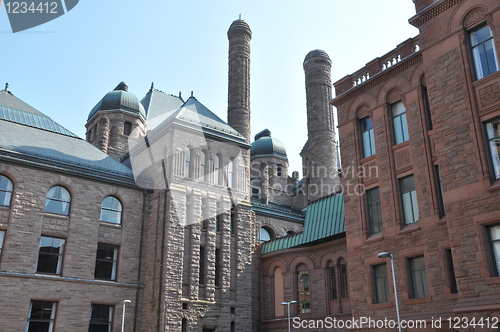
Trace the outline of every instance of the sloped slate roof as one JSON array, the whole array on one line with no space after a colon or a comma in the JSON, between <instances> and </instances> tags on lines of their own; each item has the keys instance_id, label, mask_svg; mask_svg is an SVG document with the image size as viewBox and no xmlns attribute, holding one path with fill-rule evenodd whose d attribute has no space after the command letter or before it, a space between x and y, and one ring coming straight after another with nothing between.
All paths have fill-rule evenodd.
<instances>
[{"instance_id":1,"label":"sloped slate roof","mask_svg":"<svg viewBox=\"0 0 500 332\"><path fill-rule=\"evenodd\" d=\"M303 232L269 241L262 244L262 249L261 253L265 254L276 251L315 243L325 239L336 235L340 235L345 232L345 222L344 215L343 194L338 194L321 199L310 204L307 209L304 224L304 228Z\"/></svg>"},{"instance_id":2,"label":"sloped slate roof","mask_svg":"<svg viewBox=\"0 0 500 332\"><path fill-rule=\"evenodd\" d=\"M199 125L203 131L219 136L223 137L242 143L246 144L246 140L244 136L239 133L216 115L212 112L194 97L192 95L180 108L167 117L166 122L174 121L174 119L182 120L195 125Z\"/></svg>"},{"instance_id":3,"label":"sloped slate roof","mask_svg":"<svg viewBox=\"0 0 500 332\"><path fill-rule=\"evenodd\" d=\"M149 120L159 116L166 113L179 109L184 103L183 99L179 97L169 94L163 92L152 88L141 101L146 113L146 118Z\"/></svg>"},{"instance_id":4,"label":"sloped slate roof","mask_svg":"<svg viewBox=\"0 0 500 332\"><path fill-rule=\"evenodd\" d=\"M0 96L0 151L0 159L15 161L28 161L42 167L55 167L59 170L63 170L81 175L89 174L109 180L113 179L132 184L134 180L132 170L125 166L84 140L80 138L42 113L28 105L13 95L5 96L9 92L1 91ZM24 110L12 108L18 107Z\"/></svg>"},{"instance_id":5,"label":"sloped slate roof","mask_svg":"<svg viewBox=\"0 0 500 332\"><path fill-rule=\"evenodd\" d=\"M0 105L14 109L15 109L35 114L45 116L45 115L26 103L13 95L13 94L8 91L4 90L0 91Z\"/></svg>"}]
</instances>

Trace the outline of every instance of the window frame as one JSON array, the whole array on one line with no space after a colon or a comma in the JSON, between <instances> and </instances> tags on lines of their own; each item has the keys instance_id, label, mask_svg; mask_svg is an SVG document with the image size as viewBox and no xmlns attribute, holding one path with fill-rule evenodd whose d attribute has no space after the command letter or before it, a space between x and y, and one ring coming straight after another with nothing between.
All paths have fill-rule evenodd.
<instances>
[{"instance_id":1,"label":"window frame","mask_svg":"<svg viewBox=\"0 0 500 332\"><path fill-rule=\"evenodd\" d=\"M66 242L66 239L62 238L52 237L42 235L40 238L39 245L38 257L37 261L36 274L40 274L61 275L62 273L63 260ZM53 246L55 240L60 240L59 247L50 246L53 250L55 248L59 248L59 251L57 253L49 252L42 251L42 244L44 239L50 239ZM47 271L49 265L50 267L49 261L55 257L57 261L54 271ZM42 270L41 262L46 262L42 265L47 267L45 270ZM44 257L44 259L41 258Z\"/></svg>"},{"instance_id":2,"label":"window frame","mask_svg":"<svg viewBox=\"0 0 500 332\"><path fill-rule=\"evenodd\" d=\"M27 319L26 330L24 331L28 332L32 331L37 332L41 331L37 328L31 331L31 322L38 323L48 323L47 327L46 332L53 332L54 328L57 308L57 302L55 301L33 300L31 300ZM50 307L51 312L49 318L43 318L43 314L41 318L33 318L33 306L34 302L42 304L42 312L47 310L44 305L51 304L51 309Z\"/></svg>"},{"instance_id":3,"label":"window frame","mask_svg":"<svg viewBox=\"0 0 500 332\"><path fill-rule=\"evenodd\" d=\"M98 280L117 281L118 269L119 250L119 246L103 243L98 243L96 253L96 257L94 273L94 279ZM100 275L105 271L98 271L99 267L105 265L111 264L111 272L109 277L104 277ZM110 250L111 248L113 251L113 257L111 258L105 257L107 258L99 258L99 251L106 250ZM106 267L106 271L110 268Z\"/></svg>"},{"instance_id":4,"label":"window frame","mask_svg":"<svg viewBox=\"0 0 500 332\"><path fill-rule=\"evenodd\" d=\"M402 215L404 223L404 225L410 225L418 222L420 218L420 214L418 204L418 198L416 188L414 174L409 175L405 176L398 179L399 186L402 211ZM413 180L413 189L408 191L404 191L404 185L403 181L410 178L414 179ZM408 208L411 208L412 222L408 218ZM407 203L409 198L411 205L408 207Z\"/></svg>"},{"instance_id":5,"label":"window frame","mask_svg":"<svg viewBox=\"0 0 500 332\"><path fill-rule=\"evenodd\" d=\"M487 236L489 248L489 250L491 257L491 261L493 268L493 276L497 276L496 277L500 276L500 224L494 224L486 227L487 231ZM493 239L492 234L492 229L497 229L498 227L498 234L499 232L498 238ZM496 250L496 249L498 245L498 250Z\"/></svg>"},{"instance_id":6,"label":"window frame","mask_svg":"<svg viewBox=\"0 0 500 332\"><path fill-rule=\"evenodd\" d=\"M491 166L493 170L495 180L500 180L500 116L492 119L485 122L484 124L489 153L491 160ZM495 132L494 127L496 124L499 132L498 136L495 136ZM498 142L498 146L494 146L496 140Z\"/></svg>"},{"instance_id":7,"label":"window frame","mask_svg":"<svg viewBox=\"0 0 500 332\"><path fill-rule=\"evenodd\" d=\"M374 131L373 122L369 116L360 119L361 142L362 144L362 158L366 158L376 154L376 150L374 136ZM366 122L369 121L371 127L367 128Z\"/></svg>"},{"instance_id":8,"label":"window frame","mask_svg":"<svg viewBox=\"0 0 500 332\"><path fill-rule=\"evenodd\" d=\"M498 59L496 53L494 38L491 28L488 24L484 24L468 32L469 39L470 45L470 49L475 75L476 80L479 80L492 74L499 70ZM481 42L477 42L477 37L476 33L487 28L490 36ZM493 64L489 64L488 53L486 44L490 42L491 41L489 50L493 53L489 55L493 57ZM483 61L487 61L484 65Z\"/></svg>"},{"instance_id":9,"label":"window frame","mask_svg":"<svg viewBox=\"0 0 500 332\"><path fill-rule=\"evenodd\" d=\"M373 265L372 268L373 273L374 291L374 299L373 303L385 303L389 302L389 297L388 274L387 263L380 263L382 264ZM378 274L378 268L383 268L381 267L385 267L385 275L381 274ZM381 281L381 284L378 282Z\"/></svg>"},{"instance_id":10,"label":"window frame","mask_svg":"<svg viewBox=\"0 0 500 332\"><path fill-rule=\"evenodd\" d=\"M328 267L328 271L329 289L329 298L330 300L334 300L338 299L338 289L336 271L336 267L333 265Z\"/></svg>"},{"instance_id":11,"label":"window frame","mask_svg":"<svg viewBox=\"0 0 500 332\"><path fill-rule=\"evenodd\" d=\"M311 286L309 271L297 271L297 282L298 314L307 314L311 313L311 291L310 284ZM306 276L307 281L301 280Z\"/></svg>"},{"instance_id":12,"label":"window frame","mask_svg":"<svg viewBox=\"0 0 500 332\"><path fill-rule=\"evenodd\" d=\"M410 294L410 298L413 299L420 298L424 298L428 296L429 289L428 284L426 269L425 259L424 255L419 255L421 256L416 256L407 258L408 268L409 273L411 290ZM415 268L415 264L416 260L420 260L421 258L423 263L424 268ZM417 294L417 289L422 288L423 294Z\"/></svg>"},{"instance_id":13,"label":"window frame","mask_svg":"<svg viewBox=\"0 0 500 332\"><path fill-rule=\"evenodd\" d=\"M383 227L382 216L381 206L380 191L379 187L373 187L375 188L367 189L366 192L367 216L369 228L370 235L376 234L381 232ZM378 194L378 200L372 202L372 197L371 193L374 193L376 190ZM378 220L375 220L374 215L373 209L376 209Z\"/></svg>"},{"instance_id":14,"label":"window frame","mask_svg":"<svg viewBox=\"0 0 500 332\"><path fill-rule=\"evenodd\" d=\"M0 230L0 264L1 262L2 254L5 240L6 232L6 230Z\"/></svg>"},{"instance_id":15,"label":"window frame","mask_svg":"<svg viewBox=\"0 0 500 332\"><path fill-rule=\"evenodd\" d=\"M345 261L344 261L337 264L338 269L339 273L339 282L340 286L339 291L339 297L342 298L349 298L349 294L348 277L347 265Z\"/></svg>"},{"instance_id":16,"label":"window frame","mask_svg":"<svg viewBox=\"0 0 500 332\"><path fill-rule=\"evenodd\" d=\"M200 160L198 179L199 181L204 182L206 181L206 166L207 162L206 158L207 154L205 151L200 151L199 161Z\"/></svg>"},{"instance_id":17,"label":"window frame","mask_svg":"<svg viewBox=\"0 0 500 332\"><path fill-rule=\"evenodd\" d=\"M192 178L192 167L191 163L192 159L192 152L191 148L187 147L184 150L184 177L187 178Z\"/></svg>"},{"instance_id":18,"label":"window frame","mask_svg":"<svg viewBox=\"0 0 500 332\"><path fill-rule=\"evenodd\" d=\"M46 200L44 209L44 213L48 213L57 215L66 216L70 216L71 202L72 199L71 194L64 186L59 185L55 185L48 189L46 196ZM57 212L56 212L51 208L50 207L48 212L47 210L50 203L54 203L57 204L61 203L63 206L62 211L60 211L64 213ZM60 196L56 198L53 196L49 198L49 192L50 194L52 189L56 189L57 191L58 187L60 189L57 195ZM67 194L69 198L68 200L64 200L64 197L61 197L61 192ZM66 207L64 207L64 204L66 204ZM65 209L66 211L64 214Z\"/></svg>"},{"instance_id":19,"label":"window frame","mask_svg":"<svg viewBox=\"0 0 500 332\"><path fill-rule=\"evenodd\" d=\"M101 203L100 216L100 222L103 222L117 225L121 225L123 213L123 206L121 202L117 197L110 195L104 198ZM108 220L103 220L103 210L107 212L108 213L113 213L113 215L118 215L118 222L116 222ZM113 200L110 208L106 208L103 206L105 201L109 198ZM118 203L119 209L113 209L113 205L114 203Z\"/></svg>"},{"instance_id":20,"label":"window frame","mask_svg":"<svg viewBox=\"0 0 500 332\"><path fill-rule=\"evenodd\" d=\"M10 208L10 207L12 203L12 198L14 190L14 185L11 179L5 175L1 174L0 175L0 207ZM8 200L8 204L4 204L7 202ZM5 187L2 186L5 185ZM5 180L7 181L2 181Z\"/></svg>"},{"instance_id":21,"label":"window frame","mask_svg":"<svg viewBox=\"0 0 500 332\"><path fill-rule=\"evenodd\" d=\"M114 316L115 308L113 305L109 305L96 303L92 303L91 306L90 316L89 323L89 327L88 331L93 332L92 326L96 326L100 327L104 326L108 326L108 332L111 332L113 329ZM104 322L105 317L93 317L94 312L94 307L98 307L97 306L103 307L103 308L107 307L108 311L108 319L107 317L108 322Z\"/></svg>"},{"instance_id":22,"label":"window frame","mask_svg":"<svg viewBox=\"0 0 500 332\"><path fill-rule=\"evenodd\" d=\"M394 146L405 142L409 140L409 130L408 125L406 108L402 101L398 101L390 104L390 108L393 128ZM403 112L395 114L396 108L398 105L402 105ZM398 135L402 136L398 139Z\"/></svg>"}]
</instances>

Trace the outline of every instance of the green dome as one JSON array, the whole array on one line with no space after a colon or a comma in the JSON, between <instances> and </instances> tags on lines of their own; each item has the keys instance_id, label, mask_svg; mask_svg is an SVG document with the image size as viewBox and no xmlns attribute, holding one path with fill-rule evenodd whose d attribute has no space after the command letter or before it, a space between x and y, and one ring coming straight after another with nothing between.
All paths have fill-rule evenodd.
<instances>
[{"instance_id":1,"label":"green dome","mask_svg":"<svg viewBox=\"0 0 500 332\"><path fill-rule=\"evenodd\" d=\"M114 90L107 93L92 110L90 113L87 121L94 117L99 111L120 109L123 110L138 114L145 118L146 116L144 108L135 95L128 91L128 85L124 82L120 82Z\"/></svg>"},{"instance_id":2,"label":"green dome","mask_svg":"<svg viewBox=\"0 0 500 332\"><path fill-rule=\"evenodd\" d=\"M279 140L275 138L271 137L271 133L267 128L259 133L255 137L255 141L251 145L250 154L251 158L259 156L269 156L273 155L282 158L287 159L286 149L283 143Z\"/></svg>"}]
</instances>

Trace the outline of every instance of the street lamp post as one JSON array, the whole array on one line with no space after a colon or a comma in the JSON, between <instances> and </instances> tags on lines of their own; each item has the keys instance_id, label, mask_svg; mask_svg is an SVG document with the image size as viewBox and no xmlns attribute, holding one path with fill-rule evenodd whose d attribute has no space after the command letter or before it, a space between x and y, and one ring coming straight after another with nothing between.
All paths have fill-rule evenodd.
<instances>
[{"instance_id":1,"label":"street lamp post","mask_svg":"<svg viewBox=\"0 0 500 332\"><path fill-rule=\"evenodd\" d=\"M291 330L290 315L290 304L293 304L298 302L296 301L290 301L286 302L287 301L280 303L283 305L287 305L288 322L288 332L292 331Z\"/></svg>"},{"instance_id":2,"label":"street lamp post","mask_svg":"<svg viewBox=\"0 0 500 332\"><path fill-rule=\"evenodd\" d=\"M124 332L125 320L125 315L126 305L127 303L131 303L131 301L129 300L124 300L123 303L123 308L122 319L122 323L121 332Z\"/></svg>"},{"instance_id":3,"label":"street lamp post","mask_svg":"<svg viewBox=\"0 0 500 332\"><path fill-rule=\"evenodd\" d=\"M394 263L394 255L388 252L382 252L378 254L379 259L380 258L385 258L390 257L391 261L391 265L393 282L394 291L396 308L397 315L398 327L399 332L402 332L401 326L400 315L398 298L397 291L395 274Z\"/></svg>"}]
</instances>

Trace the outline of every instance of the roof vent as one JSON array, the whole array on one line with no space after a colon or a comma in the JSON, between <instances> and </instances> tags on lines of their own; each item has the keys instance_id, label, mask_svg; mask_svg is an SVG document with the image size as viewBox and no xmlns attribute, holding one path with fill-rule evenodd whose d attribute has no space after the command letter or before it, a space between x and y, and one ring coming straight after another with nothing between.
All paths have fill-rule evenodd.
<instances>
[{"instance_id":1,"label":"roof vent","mask_svg":"<svg viewBox=\"0 0 500 332\"><path fill-rule=\"evenodd\" d=\"M122 81L123 82L120 82L114 90L119 90L128 91L128 86L126 82Z\"/></svg>"}]
</instances>

